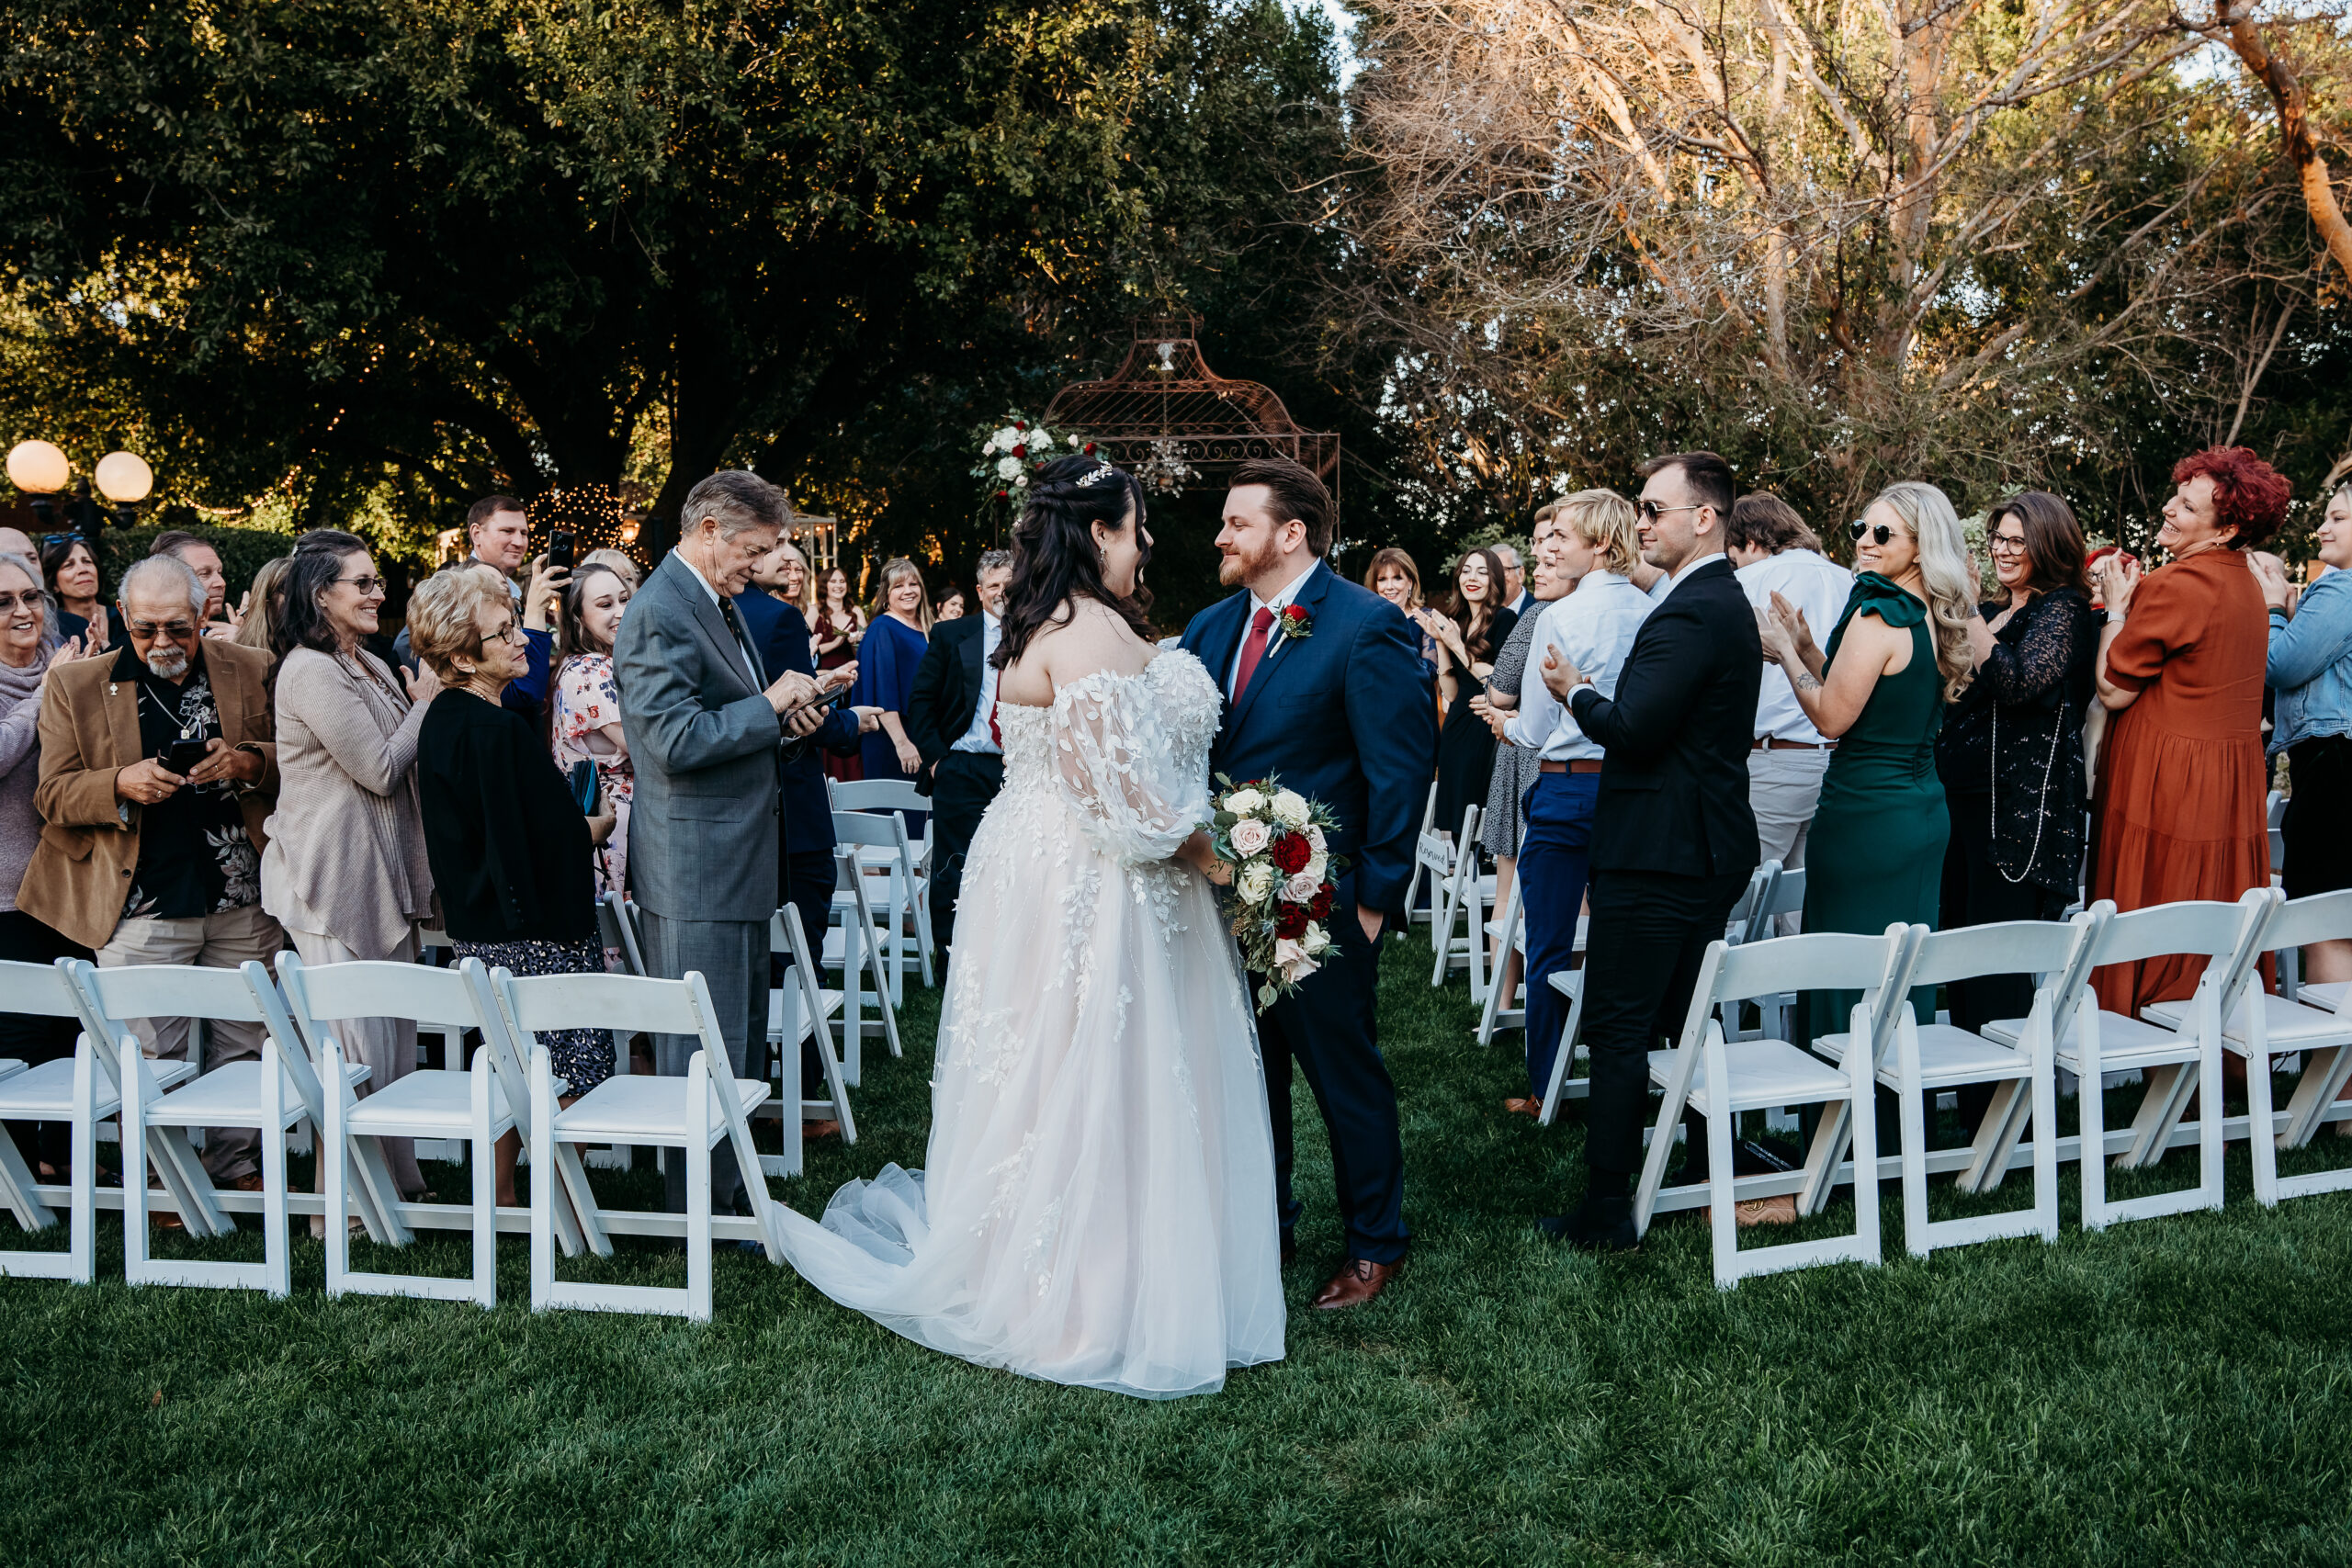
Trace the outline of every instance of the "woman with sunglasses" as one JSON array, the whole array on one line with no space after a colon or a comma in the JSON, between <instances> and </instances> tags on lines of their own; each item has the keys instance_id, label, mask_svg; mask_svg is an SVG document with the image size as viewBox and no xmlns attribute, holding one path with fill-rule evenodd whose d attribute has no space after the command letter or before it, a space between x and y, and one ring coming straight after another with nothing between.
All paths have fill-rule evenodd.
<instances>
[{"instance_id":1,"label":"woman with sunglasses","mask_svg":"<svg viewBox=\"0 0 2352 1568\"><path fill-rule=\"evenodd\" d=\"M2234 900L2270 878L2261 727L2269 624L2260 586L2245 553L2265 542L2282 524L2291 490L2286 479L2245 447L2214 447L2181 460L2172 470L2177 491L2165 503L2156 541L2173 559L2145 575L2126 556L2107 558L2099 583L2107 608L2097 667L2098 697L2111 715L2100 771L2088 898L2111 898L2120 912L2178 900ZM2205 967L2203 959L2172 957L2099 968L2094 977L2101 1007L2132 1016L2149 1002L2189 997Z\"/></svg>"},{"instance_id":2,"label":"woman with sunglasses","mask_svg":"<svg viewBox=\"0 0 2352 1568\"><path fill-rule=\"evenodd\" d=\"M420 726L439 682L429 672L399 677L363 645L378 633L385 588L364 542L349 533L321 528L304 534L292 558L272 637L278 661L272 675L280 782L261 866L262 905L285 929L304 964L417 958L420 928L433 920L435 899L414 775ZM417 1057L414 1022L367 1019L345 1023L337 1033L347 1056L373 1069L362 1095L379 1090L414 1069ZM383 1140L396 1183L406 1197L425 1190L410 1139Z\"/></svg>"},{"instance_id":3,"label":"woman with sunglasses","mask_svg":"<svg viewBox=\"0 0 2352 1568\"><path fill-rule=\"evenodd\" d=\"M1808 845L1803 930L1877 934L1895 921L1937 925L1949 829L1944 791L1934 768L1934 746L1947 704L1967 684L1974 662L1969 630L1976 585L1957 514L1942 491L1924 482L1904 480L1885 489L1852 527L1858 571L1850 597L1824 654L1801 612L1777 592L1758 619L1767 658L1780 665L1809 722L1838 744L1826 773ZM1800 1043L1847 1028L1853 993L1809 992ZM1922 1023L1935 1017L1931 988L1913 997Z\"/></svg>"},{"instance_id":4,"label":"woman with sunglasses","mask_svg":"<svg viewBox=\"0 0 2352 1568\"><path fill-rule=\"evenodd\" d=\"M2001 593L1968 623L1975 677L1949 712L1937 745L1937 768L1946 792L1951 829L1941 893L1942 930L2021 919L2059 920L2079 892L2086 804L2082 731L2092 706L2099 618L2091 604L2085 566L2086 537L2068 503L2047 491L2026 491L1994 508L1986 523L1988 551ZM2022 1017L2032 1003L2032 981L2023 975L1955 981L1948 990L1951 1021L1972 1032L1996 1019ZM1962 1120L1973 1129L1990 1100L1990 1086L1971 1086L1961 1090Z\"/></svg>"}]
</instances>

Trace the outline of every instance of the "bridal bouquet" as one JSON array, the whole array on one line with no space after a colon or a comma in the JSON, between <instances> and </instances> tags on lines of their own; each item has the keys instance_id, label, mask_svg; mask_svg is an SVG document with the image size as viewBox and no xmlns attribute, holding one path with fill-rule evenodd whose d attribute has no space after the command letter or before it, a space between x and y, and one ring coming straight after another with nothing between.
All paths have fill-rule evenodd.
<instances>
[{"instance_id":1,"label":"bridal bouquet","mask_svg":"<svg viewBox=\"0 0 2352 1568\"><path fill-rule=\"evenodd\" d=\"M1319 968L1318 959L1333 945L1326 926L1336 894L1335 879L1347 863L1328 853L1325 834L1338 824L1327 807L1283 787L1273 776L1238 786L1219 773L1220 792L1212 799L1213 819L1206 827L1216 855L1234 867L1227 901L1232 913L1231 928L1248 969L1265 976L1255 997L1261 1012Z\"/></svg>"}]
</instances>

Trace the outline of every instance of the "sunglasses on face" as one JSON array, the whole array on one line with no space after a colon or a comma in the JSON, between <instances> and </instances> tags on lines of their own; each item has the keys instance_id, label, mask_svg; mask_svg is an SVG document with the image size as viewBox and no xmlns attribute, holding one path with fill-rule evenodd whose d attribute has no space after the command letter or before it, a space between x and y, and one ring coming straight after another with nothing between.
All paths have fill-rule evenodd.
<instances>
[{"instance_id":1,"label":"sunglasses on face","mask_svg":"<svg viewBox=\"0 0 2352 1568\"><path fill-rule=\"evenodd\" d=\"M127 628L132 637L144 640L165 639L176 642L189 640L196 630L191 621L181 620L161 623L132 619L126 622Z\"/></svg>"},{"instance_id":2,"label":"sunglasses on face","mask_svg":"<svg viewBox=\"0 0 2352 1568\"><path fill-rule=\"evenodd\" d=\"M1855 520L1849 525L1851 536L1858 544L1867 536L1882 547L1887 544L1893 536L1894 530L1891 525L1885 524L1871 525L1863 520Z\"/></svg>"},{"instance_id":3,"label":"sunglasses on face","mask_svg":"<svg viewBox=\"0 0 2352 1568\"><path fill-rule=\"evenodd\" d=\"M383 585L383 580L371 574L356 577L335 579L336 583L353 586L360 598L365 599L373 596Z\"/></svg>"},{"instance_id":4,"label":"sunglasses on face","mask_svg":"<svg viewBox=\"0 0 2352 1568\"><path fill-rule=\"evenodd\" d=\"M1637 512L1643 521L1655 523L1664 514L1683 511L1698 511L1705 503L1698 503L1672 506L1661 506L1652 500L1645 499L1638 503Z\"/></svg>"}]
</instances>

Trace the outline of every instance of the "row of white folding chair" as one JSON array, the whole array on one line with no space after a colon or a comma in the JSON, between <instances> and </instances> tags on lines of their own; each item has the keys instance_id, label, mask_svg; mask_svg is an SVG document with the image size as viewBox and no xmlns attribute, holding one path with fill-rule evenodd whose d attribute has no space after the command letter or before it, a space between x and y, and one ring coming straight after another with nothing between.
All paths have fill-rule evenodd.
<instances>
[{"instance_id":1,"label":"row of white folding chair","mask_svg":"<svg viewBox=\"0 0 2352 1568\"><path fill-rule=\"evenodd\" d=\"M891 946L893 976L917 968L926 987L934 984L932 922L929 903L935 829L931 803L909 780L844 781L827 780L836 820L836 838L842 837L838 819L845 813L897 820L900 830L894 842L862 839L859 864L869 876L891 869L904 886L905 897L889 908L892 929L915 949L910 955L898 942ZM907 814L922 815L925 823L919 841L904 830ZM903 1002L902 985L892 991L893 1003Z\"/></svg>"},{"instance_id":2,"label":"row of white folding chair","mask_svg":"<svg viewBox=\"0 0 2352 1568\"><path fill-rule=\"evenodd\" d=\"M771 919L770 948L791 958L792 973L784 985L770 990L767 1032L770 1062L778 1080L775 1098L763 1111L772 1112L783 1126L783 1153L760 1156L763 1174L788 1177L800 1175L804 1165L802 1121L811 1112L830 1113L839 1122L844 1145L855 1145L857 1134L842 1059L836 1053L831 1025L841 1018L842 992L824 989L796 906L785 905ZM827 1084L826 1098L804 1099L800 1089L800 1045L812 1038ZM844 1027L843 1035L854 1042L854 1034Z\"/></svg>"},{"instance_id":3,"label":"row of white folding chair","mask_svg":"<svg viewBox=\"0 0 2352 1568\"><path fill-rule=\"evenodd\" d=\"M1405 895L1405 925L1400 937L1415 924L1431 924L1435 914L1438 884L1453 874L1453 845L1435 829L1435 813L1438 787L1433 780L1425 797L1424 814L1416 834L1413 861ZM1421 904L1425 875L1429 902L1425 908Z\"/></svg>"},{"instance_id":4,"label":"row of white folding chair","mask_svg":"<svg viewBox=\"0 0 2352 1568\"><path fill-rule=\"evenodd\" d=\"M1485 907L1492 897L1492 878L1481 881L1476 837L1481 818L1481 807L1475 803L1466 807L1460 831L1452 847L1452 863L1446 877L1437 885L1430 933L1434 954L1431 986L1439 988L1454 968L1474 968L1483 965Z\"/></svg>"},{"instance_id":5,"label":"row of white folding chair","mask_svg":"<svg viewBox=\"0 0 2352 1568\"><path fill-rule=\"evenodd\" d=\"M927 985L931 979L925 891L928 886L916 876L914 850L902 815L835 811L832 821L838 847L853 850L860 885L869 905L861 917L868 922L866 942L881 951L888 980L888 991L893 1005L903 1005L904 975L910 969L919 970ZM852 915L855 901L849 886L836 889L834 918L846 920Z\"/></svg>"},{"instance_id":6,"label":"row of white folding chair","mask_svg":"<svg viewBox=\"0 0 2352 1568\"><path fill-rule=\"evenodd\" d=\"M869 897L874 886L862 867L858 845L844 843L836 846L837 880L831 923L820 939L816 954L821 970L839 972L844 1001L841 1030L845 1080L853 1089L862 1084L862 1043L869 1034L880 1032L893 1058L903 1056L882 927ZM877 1018L869 1021L865 1014L869 979Z\"/></svg>"}]
</instances>

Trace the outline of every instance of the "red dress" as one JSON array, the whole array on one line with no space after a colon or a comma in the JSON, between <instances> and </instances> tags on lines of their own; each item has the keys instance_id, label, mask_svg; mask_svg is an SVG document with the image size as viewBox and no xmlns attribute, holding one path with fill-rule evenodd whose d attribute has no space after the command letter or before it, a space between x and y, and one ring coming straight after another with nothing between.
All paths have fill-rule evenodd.
<instances>
[{"instance_id":1,"label":"red dress","mask_svg":"<svg viewBox=\"0 0 2352 1568\"><path fill-rule=\"evenodd\" d=\"M821 752L822 765L828 775L841 782L858 782L865 777L862 759L856 752L842 756L828 750ZM835 622L822 606L817 612L812 630L814 640L823 641L850 636L858 630L854 615ZM820 672L849 664L859 656L856 645L845 640L831 651L816 659L815 664Z\"/></svg>"},{"instance_id":2,"label":"red dress","mask_svg":"<svg viewBox=\"0 0 2352 1568\"><path fill-rule=\"evenodd\" d=\"M2259 589L2243 553L2217 547L2159 569L2141 581L2107 657L2109 683L2140 693L2132 706L2111 716L2099 779L2098 824L2089 899L2111 898L2120 912L2178 900L2235 900L2250 888L2268 886L2271 873L2266 821L2266 765L2260 734L2268 619ZM2203 961L2170 955L2138 964L2109 964L2095 973L2100 1006L2131 1016L2147 1002L2185 998L2193 992Z\"/></svg>"}]
</instances>

